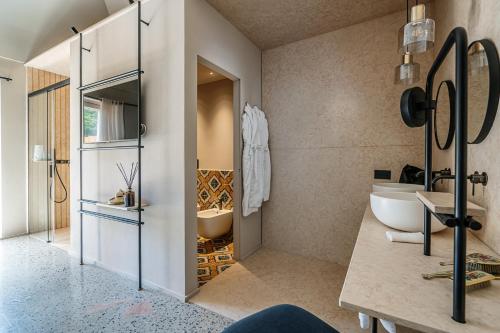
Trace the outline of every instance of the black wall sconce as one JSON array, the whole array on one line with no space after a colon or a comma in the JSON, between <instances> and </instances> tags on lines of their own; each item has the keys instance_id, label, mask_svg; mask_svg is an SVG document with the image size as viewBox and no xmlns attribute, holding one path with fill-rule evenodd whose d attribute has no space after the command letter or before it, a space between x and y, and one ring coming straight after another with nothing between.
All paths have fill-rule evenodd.
<instances>
[{"instance_id":1,"label":"black wall sconce","mask_svg":"<svg viewBox=\"0 0 500 333\"><path fill-rule=\"evenodd\" d=\"M467 227L476 230L481 229L481 224L467 216L467 182L470 177L467 174L468 114L468 61L469 49L466 30L460 26L451 31L432 65L427 76L425 90L419 87L410 88L403 92L400 103L402 119L408 127L420 127L425 125L425 191L432 191L432 136L433 120L432 113L436 108L436 102L432 97L433 88L435 75L454 46L455 46L455 81L456 91L453 97L453 119L455 130L455 192L454 196L455 210L453 215L435 214L440 221L455 230L454 235L453 302L453 320L465 324L465 288ZM431 249L431 211L425 207L424 222L424 255L430 255ZM490 72L496 70L498 76L498 57L493 42L483 49L489 49L490 57L487 57ZM490 97L493 101L491 105L496 105L495 112L498 105L498 93L499 87L497 78L492 80L490 75L490 91L497 95ZM485 120L488 134L495 116L486 115Z\"/></svg>"}]
</instances>

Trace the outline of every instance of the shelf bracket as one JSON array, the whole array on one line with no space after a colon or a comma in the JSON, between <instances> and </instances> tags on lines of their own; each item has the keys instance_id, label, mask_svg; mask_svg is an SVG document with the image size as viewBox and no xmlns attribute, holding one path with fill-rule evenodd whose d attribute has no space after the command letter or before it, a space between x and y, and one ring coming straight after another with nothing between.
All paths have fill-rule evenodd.
<instances>
[{"instance_id":1,"label":"shelf bracket","mask_svg":"<svg viewBox=\"0 0 500 333\"><path fill-rule=\"evenodd\" d=\"M144 20L140 19L142 20L139 21L147 26L151 25L149 24L151 23Z\"/></svg>"},{"instance_id":2,"label":"shelf bracket","mask_svg":"<svg viewBox=\"0 0 500 333\"><path fill-rule=\"evenodd\" d=\"M86 51L90 53L91 51L91 49L89 48L82 47L82 50Z\"/></svg>"}]
</instances>

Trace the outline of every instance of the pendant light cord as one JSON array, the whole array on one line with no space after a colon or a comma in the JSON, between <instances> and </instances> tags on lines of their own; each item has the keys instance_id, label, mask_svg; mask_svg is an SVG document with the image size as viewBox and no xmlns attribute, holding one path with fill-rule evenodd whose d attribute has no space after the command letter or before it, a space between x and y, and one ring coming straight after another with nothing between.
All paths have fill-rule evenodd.
<instances>
[{"instance_id":1,"label":"pendant light cord","mask_svg":"<svg viewBox=\"0 0 500 333\"><path fill-rule=\"evenodd\" d=\"M405 22L409 23L409 0L406 0L406 15L407 21Z\"/></svg>"}]
</instances>

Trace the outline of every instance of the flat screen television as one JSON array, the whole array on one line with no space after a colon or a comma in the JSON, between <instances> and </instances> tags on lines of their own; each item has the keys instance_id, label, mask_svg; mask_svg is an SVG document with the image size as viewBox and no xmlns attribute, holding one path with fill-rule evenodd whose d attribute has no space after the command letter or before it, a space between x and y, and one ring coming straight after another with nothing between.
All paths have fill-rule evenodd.
<instances>
[{"instance_id":1,"label":"flat screen television","mask_svg":"<svg viewBox=\"0 0 500 333\"><path fill-rule=\"evenodd\" d=\"M138 79L120 83L83 93L83 143L87 144L96 143L102 143L132 140L138 139L138 94L137 90L138 84Z\"/></svg>"}]
</instances>

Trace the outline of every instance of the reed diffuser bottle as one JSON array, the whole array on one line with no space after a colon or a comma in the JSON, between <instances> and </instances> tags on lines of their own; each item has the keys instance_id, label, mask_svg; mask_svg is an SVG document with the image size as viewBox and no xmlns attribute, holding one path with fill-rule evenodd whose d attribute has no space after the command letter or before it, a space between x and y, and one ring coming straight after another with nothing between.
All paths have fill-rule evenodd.
<instances>
[{"instance_id":1,"label":"reed diffuser bottle","mask_svg":"<svg viewBox=\"0 0 500 333\"><path fill-rule=\"evenodd\" d=\"M127 173L122 163L117 163L117 166L124 179L127 186L127 191L125 192L124 199L124 206L127 207L134 207L135 205L135 193L132 189L133 182L137 173L138 169L138 163L136 162L132 162L130 173Z\"/></svg>"}]
</instances>

